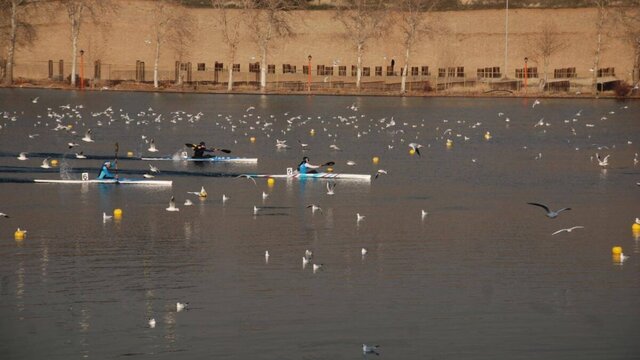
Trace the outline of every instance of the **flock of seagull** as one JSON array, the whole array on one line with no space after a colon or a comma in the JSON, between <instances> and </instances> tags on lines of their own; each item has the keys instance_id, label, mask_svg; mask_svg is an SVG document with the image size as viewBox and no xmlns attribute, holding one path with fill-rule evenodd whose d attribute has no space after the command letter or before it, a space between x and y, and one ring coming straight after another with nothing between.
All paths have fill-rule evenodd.
<instances>
[{"instance_id":1,"label":"flock of seagull","mask_svg":"<svg viewBox=\"0 0 640 360\"><path fill-rule=\"evenodd\" d=\"M298 134L304 131L314 136L316 132L322 132L331 143L327 151L337 155L351 140L369 136L375 133L387 134L387 150L391 151L400 144L406 144L411 153L421 157L435 144L441 143L448 147L453 146L454 141L468 142L474 138L472 133L484 128L482 122L468 123L462 120L454 121L443 119L432 129L428 129L429 123L423 119L415 122L401 122L393 117L374 119L360 112L359 107L354 103L346 109L347 113L327 118L288 114L262 116L255 113L255 106L248 107L241 116L220 113L210 118L200 112L193 114L182 111L171 112L167 115L157 112L150 107L133 115L122 109L115 111L111 106L100 112L91 112L88 120L82 105L73 106L69 104L55 108L49 107L44 115L38 115L33 124L34 129L41 133L28 133L27 140L37 139L47 129L57 136L67 139L66 144L68 151L74 150L76 159L86 159L85 150L96 143L94 130L117 123L122 123L127 126L136 126L145 131L151 131L152 127L164 123L177 124L181 123L194 124L206 119L215 125L216 130L224 132L237 144L239 138L259 134L275 141L275 151L289 151L293 147L288 145L286 137L294 137L302 153L310 151L313 146ZM602 170L608 167L611 154L600 154L603 150L611 152L615 147L615 143L609 146L593 144L597 150L591 157ZM154 138L146 134L139 134L139 140L134 142L139 151L155 153L160 151ZM20 120L20 113L0 110L0 131L8 131L13 123ZM572 118L563 121L568 131L567 136L574 137L578 134L577 126L583 116L583 110L578 110ZM325 265L313 262L313 252L307 249L301 258L303 270L311 263L314 274L322 270ZM547 218L553 219L572 208L567 207L553 211L545 204L531 202L527 204L544 209ZM543 117L530 126L537 131L545 132L552 124ZM363 355L372 354L379 355L379 346L362 345ZM180 212L176 199L172 194L166 212ZM585 228L579 225L553 231L552 236ZM148 164L150 171L143 176L151 177L162 172L156 165ZM199 191L191 191L187 193L203 199L209 195L203 186ZM324 214L319 204L309 204L305 207L310 209L312 214ZM335 195L336 182L328 180L326 195ZM608 121L618 109L596 116L602 122ZM512 120L501 111L497 116L508 127ZM378 168L375 173L374 180L389 174L387 170ZM535 99L530 109L533 113L538 106L544 106L542 100ZM16 158L21 161L29 161L28 152L22 151ZM40 163L40 168L51 169L50 157ZM179 312L188 309L188 304L178 302L175 310ZM356 226L365 220L365 215L355 213ZM481 130L485 141L490 141L493 137L489 131ZM348 166L358 166L354 160L348 159L342 163ZM102 222L112 221L113 216L103 213ZM151 317L148 321L149 329L156 326L156 320ZM422 208L420 216L423 221L430 214ZM253 215L257 215L263 208L253 205ZM268 264L270 255L268 249L263 256ZM542 153L538 152L532 159L542 160ZM640 161L636 152L633 162L634 167ZM279 130L273 125L280 121L284 126ZM190 199L185 199L184 206L194 205ZM222 204L229 200L229 196L222 194ZM363 247L360 254L365 257L369 250ZM585 123L586 128L596 127L594 123ZM244 176L256 185L255 179L250 176ZM35 97L31 102L38 105L39 98ZM269 196L266 192L262 192L263 201ZM0 212L0 217L9 218L7 214ZM627 105L619 107L621 111L628 109ZM86 129L78 134L77 127ZM473 163L477 163L477 158L470 158ZM633 144L629 138L627 145ZM622 260L629 258L623 254ZM349 138L350 132L354 139Z\"/></svg>"}]
</instances>

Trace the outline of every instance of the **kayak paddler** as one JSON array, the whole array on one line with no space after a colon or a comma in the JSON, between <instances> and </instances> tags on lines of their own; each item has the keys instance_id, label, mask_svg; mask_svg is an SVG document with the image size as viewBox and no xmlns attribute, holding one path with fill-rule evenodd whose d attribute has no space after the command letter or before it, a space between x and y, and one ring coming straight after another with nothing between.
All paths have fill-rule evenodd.
<instances>
[{"instance_id":1,"label":"kayak paddler","mask_svg":"<svg viewBox=\"0 0 640 360\"><path fill-rule=\"evenodd\" d=\"M317 169L321 166L319 165L313 165L309 163L309 158L305 156L300 164L299 164L297 169L300 174L308 174L317 173Z\"/></svg>"},{"instance_id":2,"label":"kayak paddler","mask_svg":"<svg viewBox=\"0 0 640 360\"><path fill-rule=\"evenodd\" d=\"M117 176L111 173L110 170L112 166L110 161L105 161L102 166L99 175L97 179L115 179L118 177Z\"/></svg>"}]
</instances>

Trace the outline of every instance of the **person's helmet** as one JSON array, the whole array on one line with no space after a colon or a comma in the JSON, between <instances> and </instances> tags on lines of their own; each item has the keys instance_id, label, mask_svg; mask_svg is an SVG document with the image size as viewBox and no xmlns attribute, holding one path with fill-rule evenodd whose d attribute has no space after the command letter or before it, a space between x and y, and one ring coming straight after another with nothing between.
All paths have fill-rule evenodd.
<instances>
[{"instance_id":1,"label":"person's helmet","mask_svg":"<svg viewBox=\"0 0 640 360\"><path fill-rule=\"evenodd\" d=\"M203 142L202 140L199 145L200 145L204 146L205 144L204 140Z\"/></svg>"}]
</instances>

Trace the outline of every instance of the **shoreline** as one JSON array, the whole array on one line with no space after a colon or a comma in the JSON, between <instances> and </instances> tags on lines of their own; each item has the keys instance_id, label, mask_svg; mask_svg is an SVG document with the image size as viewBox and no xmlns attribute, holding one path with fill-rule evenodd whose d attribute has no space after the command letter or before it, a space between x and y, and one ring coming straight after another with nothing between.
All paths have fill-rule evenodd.
<instances>
[{"instance_id":1,"label":"shoreline","mask_svg":"<svg viewBox=\"0 0 640 360\"><path fill-rule=\"evenodd\" d=\"M425 92L408 92L402 95L398 92L369 90L351 91L297 91L274 89L264 91L247 88L236 88L230 92L225 89L198 88L192 85L180 87L176 86L154 88L152 84L130 83L119 84L114 86L88 87L82 90L77 87L72 87L67 84L57 82L37 83L26 82L21 84L5 85L0 85L1 89L32 89L47 90L100 92L104 91L113 92L136 92L182 94L249 95L268 95L325 96L356 96L379 97L446 98L454 97L473 98L549 98L572 99L616 99L622 101L640 99L640 92L624 97L616 96L613 91L606 91L595 96L590 93L582 93L578 94L563 92L552 93L536 91L493 90L485 91L454 88L446 90Z\"/></svg>"}]
</instances>

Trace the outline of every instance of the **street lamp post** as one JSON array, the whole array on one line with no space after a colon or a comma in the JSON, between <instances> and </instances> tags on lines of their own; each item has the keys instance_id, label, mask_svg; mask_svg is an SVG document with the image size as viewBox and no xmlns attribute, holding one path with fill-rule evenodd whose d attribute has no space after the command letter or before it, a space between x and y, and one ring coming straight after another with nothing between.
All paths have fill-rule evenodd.
<instances>
[{"instance_id":1,"label":"street lamp post","mask_svg":"<svg viewBox=\"0 0 640 360\"><path fill-rule=\"evenodd\" d=\"M84 64L83 60L84 50L80 50L80 90L83 90L84 88Z\"/></svg>"},{"instance_id":2,"label":"street lamp post","mask_svg":"<svg viewBox=\"0 0 640 360\"><path fill-rule=\"evenodd\" d=\"M527 64L528 62L528 57L525 57L524 60L524 83L525 93L527 90L528 70Z\"/></svg>"},{"instance_id":3,"label":"street lamp post","mask_svg":"<svg viewBox=\"0 0 640 360\"><path fill-rule=\"evenodd\" d=\"M310 93L311 87L311 77L312 79L311 66L312 56L310 55L308 55L308 90Z\"/></svg>"}]
</instances>

